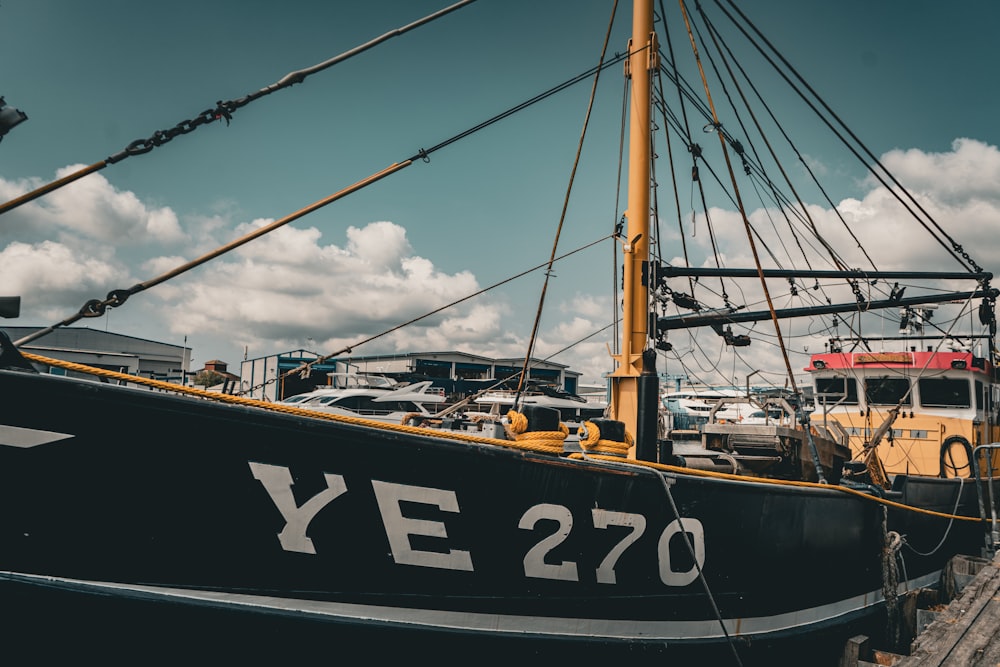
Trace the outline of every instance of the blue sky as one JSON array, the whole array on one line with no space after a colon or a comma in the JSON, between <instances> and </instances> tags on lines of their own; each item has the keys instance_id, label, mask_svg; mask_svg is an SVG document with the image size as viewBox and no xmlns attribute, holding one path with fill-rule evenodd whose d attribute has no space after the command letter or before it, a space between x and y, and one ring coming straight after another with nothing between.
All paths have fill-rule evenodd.
<instances>
[{"instance_id":1,"label":"blue sky","mask_svg":"<svg viewBox=\"0 0 1000 667\"><path fill-rule=\"evenodd\" d=\"M234 238L256 224L284 216L418 151L436 144L595 65L613 3L588 0L482 0L236 111L231 124L213 123L147 154L126 160L0 219L0 292L23 296L21 325L49 325L74 312L86 300L147 279ZM589 93L589 81L446 148L404 170L214 264L138 295L123 307L83 325L180 344L186 335L197 368L213 357L230 362L300 347L327 354L547 260L560 214ZM0 142L0 199L6 200L77 165L96 163L134 141L274 82L288 72L315 64L450 4L420 0L380 2L173 2L166 10L123 0L5 0L0 6L0 94L30 117ZM885 156L932 203L985 266L997 256L998 200L998 90L994 82L1000 5L982 0L959 0L946 7L927 1L759 0L740 4L744 11L877 156ZM538 272L404 332L358 348L357 353L454 349L509 356L523 355L543 278ZM932 262L933 242L896 231L879 209L884 196L779 84L764 82L761 89L798 139L807 160L823 175L831 198L872 233L870 252L892 251L889 266ZM606 235L624 204L616 211L617 126L622 82L618 65L604 73L560 249L565 252ZM557 267L548 294L538 357L550 354L611 322L611 249L607 243ZM735 378L762 366L777 371L767 379L780 384L780 362L767 345L744 349L740 360L719 349L694 366L665 358L666 371ZM604 335L555 358L594 379L609 366ZM735 228L721 239L729 266L746 266L746 241ZM624 51L630 26L624 13L615 23L610 51ZM676 52L688 47L677 30L676 3L666 2ZM688 241L705 262L705 226L693 226ZM667 258L680 256L675 231L666 231ZM804 365L806 342L795 338L796 368ZM809 202L824 212L828 205L809 192Z\"/></svg>"}]
</instances>

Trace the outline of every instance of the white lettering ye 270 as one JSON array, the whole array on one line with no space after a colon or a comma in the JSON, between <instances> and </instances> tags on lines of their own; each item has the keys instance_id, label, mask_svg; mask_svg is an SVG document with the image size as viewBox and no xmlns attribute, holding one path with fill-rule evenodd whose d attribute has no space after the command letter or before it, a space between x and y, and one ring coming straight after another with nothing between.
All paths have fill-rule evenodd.
<instances>
[{"instance_id":1,"label":"white lettering ye 270","mask_svg":"<svg viewBox=\"0 0 1000 667\"><path fill-rule=\"evenodd\" d=\"M435 553L411 548L411 535L448 539L446 528L442 522L409 518L402 514L401 501L434 506L445 512L460 514L460 509L455 491L371 480L372 486L394 561L401 564L461 571L475 571L470 552L461 549ZM252 474L265 488L286 523L277 536L283 550L316 555L315 546L306 533L311 522L318 512L348 491L342 475L324 473L327 488L298 506L291 491L294 482L288 468L249 461ZM684 518L670 523L659 536L657 552L661 582L669 586L686 586L694 581L705 561L704 527L697 519ZM570 561L550 564L545 557L568 537L573 527L573 518L569 508L559 505L545 503L532 506L522 516L517 527L531 531L540 520L554 520L558 527L529 550L522 561L526 577L579 582L577 563ZM600 529L617 526L629 529L604 557L596 570L597 583L615 584L617 580L615 569L620 557L646 530L646 518L640 514L592 509L593 528ZM670 540L683 530L694 548L696 562L689 570L677 571L671 568Z\"/></svg>"}]
</instances>

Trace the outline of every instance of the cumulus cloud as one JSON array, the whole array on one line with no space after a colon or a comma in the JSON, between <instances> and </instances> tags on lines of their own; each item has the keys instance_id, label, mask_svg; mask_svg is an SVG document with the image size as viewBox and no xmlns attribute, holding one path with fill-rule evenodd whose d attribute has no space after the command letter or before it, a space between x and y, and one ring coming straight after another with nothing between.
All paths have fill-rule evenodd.
<instances>
[{"instance_id":1,"label":"cumulus cloud","mask_svg":"<svg viewBox=\"0 0 1000 667\"><path fill-rule=\"evenodd\" d=\"M314 227L287 226L140 296L147 308L136 309L132 301L116 315L116 326L128 327L128 312L140 311L146 328L188 336L195 345L250 349L252 357L303 347L326 354L355 344L480 290L473 270L447 272L413 250L404 227L389 221L374 221L324 233ZM48 324L73 312L86 300L168 271L230 239L272 222L266 218L236 224L231 211L180 218L169 208L147 205L132 193L119 191L99 175L94 175L7 215L0 229L0 279L5 293L23 295L23 324ZM810 256L813 268L832 268L825 242L848 267L871 268L862 246L880 268L961 269L960 264L879 184L871 181L863 195L838 202L836 211L815 204L808 207L810 223L764 207L750 212L758 254L765 266L802 266L802 254ZM881 160L914 194L922 207L987 270L1000 251L1000 198L994 184L1000 180L1000 152L994 145L960 138L944 153L893 150ZM524 354L535 308L516 307L492 291L366 344L356 354L451 349L489 356L518 357ZM782 385L784 362L770 323L734 326L734 333L749 333L754 343L748 348L728 349L710 328L669 333L674 349L663 356L660 371L743 382L747 374ZM595 382L611 368L606 350L612 331L591 335L612 323L611 295L577 292L550 299L533 356L563 363ZM684 225L689 255L695 265L715 266L715 250L723 266L748 268L755 264L740 215L730 209L711 209L714 245L702 215ZM813 281L768 280L769 294L778 309L853 300L849 286L825 281L817 291ZM695 283L696 296L708 307L721 307L725 299L744 310L766 310L765 296L757 280L727 281L703 278ZM782 321L783 340L797 372L834 330L828 317ZM0 180L0 197L7 199L38 185L32 179ZM861 284L865 298L883 298L884 285ZM673 278L670 287L684 293L690 290L687 278ZM852 316L844 315L836 332L845 335ZM140 240L158 250L139 253ZM667 252L680 255L678 243L670 241ZM814 225L824 242L812 237L809 226Z\"/></svg>"},{"instance_id":2,"label":"cumulus cloud","mask_svg":"<svg viewBox=\"0 0 1000 667\"><path fill-rule=\"evenodd\" d=\"M26 314L36 314L48 320L61 319L77 309L88 299L103 296L110 286L128 284L128 273L106 258L82 256L73 249L61 243L46 241L35 245L13 242L0 251L0 272L4 291L8 294L19 295L22 299L22 308Z\"/></svg>"},{"instance_id":3,"label":"cumulus cloud","mask_svg":"<svg viewBox=\"0 0 1000 667\"><path fill-rule=\"evenodd\" d=\"M184 241L185 237L175 212L168 207L147 207L133 193L116 189L101 174L90 174L39 199L23 205L7 215L10 225L4 225L0 241L15 234L19 240L54 237L67 244L95 242L113 243L117 245L140 245L150 243L178 243ZM0 180L0 194L4 201L26 193L42 184L42 179L23 179L12 181ZM56 178L63 178L81 169L85 165L70 165L57 171Z\"/></svg>"},{"instance_id":4,"label":"cumulus cloud","mask_svg":"<svg viewBox=\"0 0 1000 667\"><path fill-rule=\"evenodd\" d=\"M970 138L960 138L953 141L950 152L930 153L915 149L890 151L881 160L888 170L912 191L926 195L942 206L963 206L971 202L984 201L1000 204L1000 190L996 187L1000 179L1000 161L997 147Z\"/></svg>"},{"instance_id":5,"label":"cumulus cloud","mask_svg":"<svg viewBox=\"0 0 1000 667\"><path fill-rule=\"evenodd\" d=\"M472 273L443 274L429 260L413 255L403 228L388 222L376 222L360 228L348 228L344 245L324 243L319 230L284 227L239 251L235 258L221 258L166 296L165 306L174 331L238 332L233 335L257 347L266 339L293 341L357 341L461 299L479 289ZM435 315L415 325L417 330L435 328L441 344L494 336L500 319L488 306L479 304L461 314ZM255 221L251 226L258 227L269 221Z\"/></svg>"}]
</instances>

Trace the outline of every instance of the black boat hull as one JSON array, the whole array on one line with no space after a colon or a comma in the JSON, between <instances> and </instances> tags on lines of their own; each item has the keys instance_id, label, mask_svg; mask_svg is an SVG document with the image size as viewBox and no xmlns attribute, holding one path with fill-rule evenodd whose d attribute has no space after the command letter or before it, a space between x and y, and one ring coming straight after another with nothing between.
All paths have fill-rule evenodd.
<instances>
[{"instance_id":1,"label":"black boat hull","mask_svg":"<svg viewBox=\"0 0 1000 667\"><path fill-rule=\"evenodd\" d=\"M0 570L3 574L5 616L31 617L22 605L51 596L91 621L105 613L115 622L148 627L142 615L209 615L251 628L265 619L337 642L380 642L382 636L431 637L430 642L495 642L498 648L538 653L551 644L674 655L720 651L774 648L821 635L840 638L868 625L870 634L884 626L885 506L832 488L775 484L654 471L650 468L571 459L414 431L360 426L99 383L12 371L0 373ZM979 553L983 535L977 524L889 509L888 530L904 526L908 542L929 555L906 553L904 585L930 585L953 553ZM931 503L953 509L957 484L930 484Z\"/></svg>"}]
</instances>

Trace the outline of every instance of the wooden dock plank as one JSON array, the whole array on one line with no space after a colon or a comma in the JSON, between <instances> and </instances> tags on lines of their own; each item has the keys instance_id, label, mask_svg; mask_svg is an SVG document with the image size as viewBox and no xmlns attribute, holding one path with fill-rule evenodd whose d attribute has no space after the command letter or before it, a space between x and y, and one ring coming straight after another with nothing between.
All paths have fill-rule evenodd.
<instances>
[{"instance_id":1,"label":"wooden dock plank","mask_svg":"<svg viewBox=\"0 0 1000 667\"><path fill-rule=\"evenodd\" d=\"M960 596L950 603L913 643L910 654L897 663L897 667L969 667L975 665L1000 665L1000 559L986 563L980 571L964 588Z\"/></svg>"}]
</instances>

